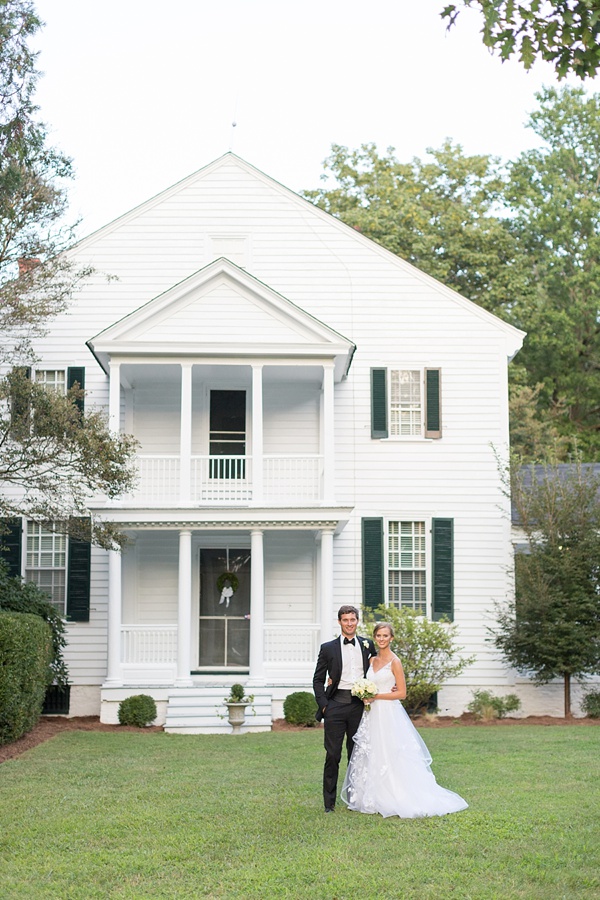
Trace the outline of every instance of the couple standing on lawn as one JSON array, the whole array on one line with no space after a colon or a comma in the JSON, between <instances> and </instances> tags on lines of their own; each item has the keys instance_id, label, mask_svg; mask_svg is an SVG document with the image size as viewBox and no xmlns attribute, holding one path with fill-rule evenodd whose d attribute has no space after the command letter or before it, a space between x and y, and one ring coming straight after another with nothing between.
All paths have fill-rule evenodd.
<instances>
[{"instance_id":1,"label":"couple standing on lawn","mask_svg":"<svg viewBox=\"0 0 600 900\"><path fill-rule=\"evenodd\" d=\"M440 815L465 809L468 805L459 795L438 785L430 768L431 756L400 702L407 694L402 664L390 647L394 633L391 624L380 622L375 626L372 640L356 635L359 613L354 606L344 605L339 610L340 637L321 645L312 685L318 705L317 720L324 720L324 740L326 752L323 780L324 812L333 812L335 807L339 766L345 737L349 762L341 793L342 800L351 810L405 818ZM352 694L352 686L366 676L377 688L376 696L362 701Z\"/></svg>"}]
</instances>

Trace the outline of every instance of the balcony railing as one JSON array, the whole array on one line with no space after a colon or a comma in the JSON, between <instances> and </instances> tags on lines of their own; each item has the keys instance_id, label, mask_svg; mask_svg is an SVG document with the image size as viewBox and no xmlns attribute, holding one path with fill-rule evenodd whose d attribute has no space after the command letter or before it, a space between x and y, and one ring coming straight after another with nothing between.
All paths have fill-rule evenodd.
<instances>
[{"instance_id":1,"label":"balcony railing","mask_svg":"<svg viewBox=\"0 0 600 900\"><path fill-rule=\"evenodd\" d=\"M152 507L180 505L182 502L189 505L246 503L267 504L303 504L319 502L322 498L323 458L319 455L267 455L263 457L262 497L259 497L253 478L253 459L248 456L191 456L188 498L180 497L181 471L179 455L139 454L137 458L139 477L136 489L127 497L130 501Z\"/></svg>"}]
</instances>

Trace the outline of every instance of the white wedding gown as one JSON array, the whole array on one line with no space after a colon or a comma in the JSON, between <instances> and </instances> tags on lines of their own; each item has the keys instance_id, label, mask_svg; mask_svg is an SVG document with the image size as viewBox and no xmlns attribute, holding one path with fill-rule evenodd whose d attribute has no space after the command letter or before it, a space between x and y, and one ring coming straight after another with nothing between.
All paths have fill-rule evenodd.
<instances>
[{"instance_id":1,"label":"white wedding gown","mask_svg":"<svg viewBox=\"0 0 600 900\"><path fill-rule=\"evenodd\" d=\"M341 792L342 799L350 809L364 813L378 813L385 817L394 816L409 818L443 815L465 809L469 806L459 795L438 785L430 767L431 757L424 742L412 724L400 701L379 700L373 703L369 711L365 711L354 739L354 747ZM396 682L389 662L375 673L371 665L366 677L375 682L380 693L388 693Z\"/></svg>"}]
</instances>

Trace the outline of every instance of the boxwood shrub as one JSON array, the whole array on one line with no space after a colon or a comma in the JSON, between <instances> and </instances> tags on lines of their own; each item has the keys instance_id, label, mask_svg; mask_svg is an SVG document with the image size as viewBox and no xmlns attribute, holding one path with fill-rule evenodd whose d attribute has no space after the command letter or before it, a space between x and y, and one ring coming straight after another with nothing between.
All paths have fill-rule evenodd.
<instances>
[{"instance_id":1,"label":"boxwood shrub","mask_svg":"<svg viewBox=\"0 0 600 900\"><path fill-rule=\"evenodd\" d=\"M0 745L14 741L32 729L39 719L47 687L53 677L52 666L53 654L51 627L40 617L32 614L16 613L0 610Z\"/></svg>"},{"instance_id":2,"label":"boxwood shrub","mask_svg":"<svg viewBox=\"0 0 600 900\"><path fill-rule=\"evenodd\" d=\"M285 721L290 724L299 725L303 725L311 727L316 725L315 715L317 711L317 703L313 694L301 691L289 694L285 699L283 707Z\"/></svg>"},{"instance_id":3,"label":"boxwood shrub","mask_svg":"<svg viewBox=\"0 0 600 900\"><path fill-rule=\"evenodd\" d=\"M119 723L122 725L131 725L139 727L144 727L152 723L157 715L157 708L154 699L148 695L139 694L131 696L122 701L119 706L118 713Z\"/></svg>"}]
</instances>

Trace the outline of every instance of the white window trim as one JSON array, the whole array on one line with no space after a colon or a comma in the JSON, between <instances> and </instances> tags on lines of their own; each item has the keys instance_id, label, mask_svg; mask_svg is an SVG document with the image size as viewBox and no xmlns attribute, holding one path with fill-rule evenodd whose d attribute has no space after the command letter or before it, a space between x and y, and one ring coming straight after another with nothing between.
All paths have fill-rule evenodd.
<instances>
[{"instance_id":1,"label":"white window trim","mask_svg":"<svg viewBox=\"0 0 600 900\"><path fill-rule=\"evenodd\" d=\"M23 579L28 583L38 583L27 578L27 574L30 568L37 572L45 570L39 567L28 567L27 562L28 552L29 524L30 520L25 517L22 521L22 550L21 567ZM68 579L69 557L69 541L68 536L65 531L65 553L64 576L64 587L63 606L62 611L53 601L52 606L65 618L67 614L67 599ZM63 567L48 567L47 571L54 571Z\"/></svg>"},{"instance_id":2,"label":"white window trim","mask_svg":"<svg viewBox=\"0 0 600 900\"><path fill-rule=\"evenodd\" d=\"M390 522L423 522L425 531L425 544L426 604L425 612L421 616L431 620L432 616L432 517L419 514L403 513L384 517L384 550L385 554L384 577L384 601L387 608L401 609L410 607L391 607L389 600L389 526Z\"/></svg>"},{"instance_id":3,"label":"white window trim","mask_svg":"<svg viewBox=\"0 0 600 900\"><path fill-rule=\"evenodd\" d=\"M407 366L389 365L385 366L386 372L387 413L388 425L388 438L379 438L380 441L394 443L398 442L405 443L432 443L437 439L425 436L426 425L425 418L425 371L432 366L427 364ZM392 393L391 386L392 371L404 372L402 371L419 371L420 397L420 434L408 435L391 435L391 428L392 414L391 397ZM393 518L389 521L395 521Z\"/></svg>"}]
</instances>

